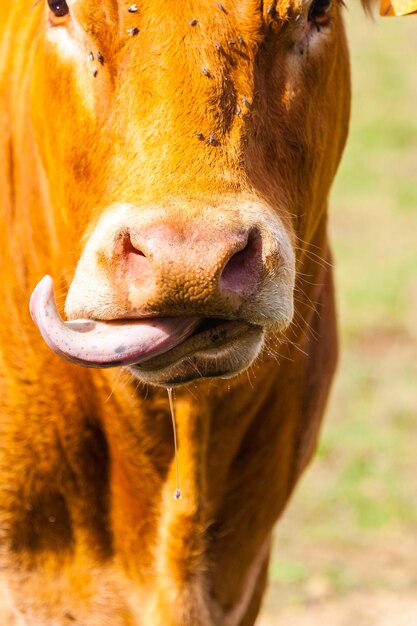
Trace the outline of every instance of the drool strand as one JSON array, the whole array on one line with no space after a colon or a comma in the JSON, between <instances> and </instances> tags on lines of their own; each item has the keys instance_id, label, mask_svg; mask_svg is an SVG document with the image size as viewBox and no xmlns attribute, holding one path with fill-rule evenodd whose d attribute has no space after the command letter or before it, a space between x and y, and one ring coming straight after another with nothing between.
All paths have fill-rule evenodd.
<instances>
[{"instance_id":1,"label":"drool strand","mask_svg":"<svg viewBox=\"0 0 417 626\"><path fill-rule=\"evenodd\" d=\"M182 493L180 488L179 469L178 450L177 445L177 441L176 424L174 407L173 400L172 388L167 388L168 395L172 421L174 441L175 462L176 470L176 488L173 496L175 500L180 500L182 497Z\"/></svg>"}]
</instances>

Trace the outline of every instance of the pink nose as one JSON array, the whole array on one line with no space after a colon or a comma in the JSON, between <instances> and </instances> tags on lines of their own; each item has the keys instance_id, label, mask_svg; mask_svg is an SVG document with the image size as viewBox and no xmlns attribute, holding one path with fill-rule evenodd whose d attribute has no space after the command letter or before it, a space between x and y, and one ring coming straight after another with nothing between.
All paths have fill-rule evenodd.
<instances>
[{"instance_id":1,"label":"pink nose","mask_svg":"<svg viewBox=\"0 0 417 626\"><path fill-rule=\"evenodd\" d=\"M239 229L224 232L193 223L179 225L169 223L149 226L139 231L130 230L121 237L115 251L118 274L122 274L129 287L132 303L136 309L157 311L166 314L236 314L243 302L255 292L261 278L262 262L262 240L257 230L243 231Z\"/></svg>"}]
</instances>

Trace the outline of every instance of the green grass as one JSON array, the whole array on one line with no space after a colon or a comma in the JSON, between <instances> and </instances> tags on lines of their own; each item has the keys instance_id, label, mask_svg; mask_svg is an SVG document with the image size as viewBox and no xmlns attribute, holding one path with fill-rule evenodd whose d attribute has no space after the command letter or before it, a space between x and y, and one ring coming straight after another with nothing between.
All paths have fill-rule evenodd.
<instances>
[{"instance_id":1,"label":"green grass","mask_svg":"<svg viewBox=\"0 0 417 626\"><path fill-rule=\"evenodd\" d=\"M266 611L272 612L290 605L308 605L311 581L320 580L327 595L344 601L352 590L412 590L417 584L417 544L415 537L417 522L417 121L417 17L367 20L358 7L350 6L347 22L351 50L354 97L350 138L331 198L331 227L335 256L342 352L341 360L316 459L304 478L277 532L271 568L271 582Z\"/></svg>"}]
</instances>

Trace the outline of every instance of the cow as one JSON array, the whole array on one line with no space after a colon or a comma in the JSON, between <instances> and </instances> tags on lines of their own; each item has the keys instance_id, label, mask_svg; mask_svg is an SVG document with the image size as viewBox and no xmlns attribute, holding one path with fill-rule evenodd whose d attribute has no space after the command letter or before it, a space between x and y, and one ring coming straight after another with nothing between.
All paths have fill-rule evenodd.
<instances>
[{"instance_id":1,"label":"cow","mask_svg":"<svg viewBox=\"0 0 417 626\"><path fill-rule=\"evenodd\" d=\"M0 516L2 584L16 622L26 626L63 626L70 623L92 626L252 626L256 620L266 583L272 531L314 451L337 359L337 340L331 253L327 231L327 199L347 138L350 107L349 63L341 3L328 0L222 0L137 0L3 0L0 9L1 266L0 353ZM179 495L167 389L172 390L178 436Z\"/></svg>"}]
</instances>

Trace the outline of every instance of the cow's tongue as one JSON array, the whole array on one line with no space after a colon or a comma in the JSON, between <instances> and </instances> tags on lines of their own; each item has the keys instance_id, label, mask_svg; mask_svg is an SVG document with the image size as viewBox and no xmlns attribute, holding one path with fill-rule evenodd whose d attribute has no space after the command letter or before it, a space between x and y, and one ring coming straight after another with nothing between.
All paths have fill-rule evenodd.
<instances>
[{"instance_id":1,"label":"cow's tongue","mask_svg":"<svg viewBox=\"0 0 417 626\"><path fill-rule=\"evenodd\" d=\"M89 367L104 368L139 363L168 351L182 342L192 334L201 320L200 318L169 318L100 322L86 319L64 322L59 315L55 302L52 277L46 275L34 289L30 302L30 312L46 343L55 353L69 361Z\"/></svg>"}]
</instances>

